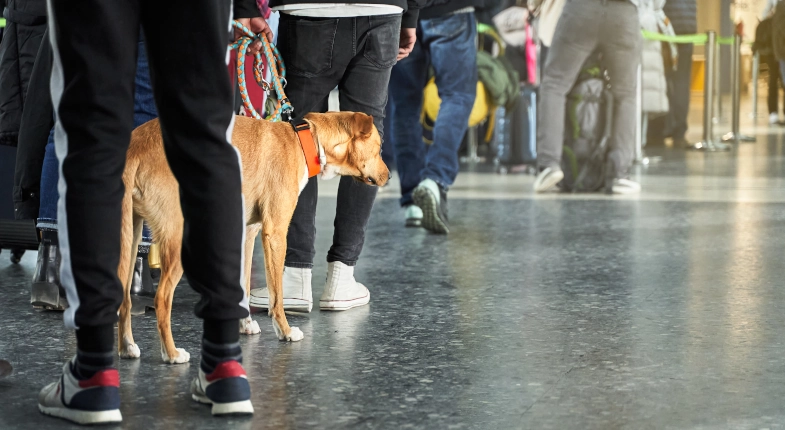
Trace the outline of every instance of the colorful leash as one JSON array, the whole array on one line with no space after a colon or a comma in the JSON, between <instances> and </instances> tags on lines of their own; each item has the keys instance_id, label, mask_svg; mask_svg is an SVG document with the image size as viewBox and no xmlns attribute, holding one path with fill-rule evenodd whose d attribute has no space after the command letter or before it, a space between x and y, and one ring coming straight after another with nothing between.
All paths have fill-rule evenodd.
<instances>
[{"instance_id":1,"label":"colorful leash","mask_svg":"<svg viewBox=\"0 0 785 430\"><path fill-rule=\"evenodd\" d=\"M233 26L244 34L230 47L237 52L236 62L238 83L243 104L246 110L254 119L265 119L273 121L290 120L293 115L293 107L284 93L286 70L280 54L276 47L262 34L256 35L238 21L233 21ZM257 40L262 41L263 51L271 71L272 83L265 81L263 75L263 63L261 53L254 54L254 77L256 81L267 93L269 99L276 98L275 108L268 118L264 118L256 111L251 102L247 91L245 75L245 59L249 46ZM272 96L275 91L275 97Z\"/></svg>"}]
</instances>

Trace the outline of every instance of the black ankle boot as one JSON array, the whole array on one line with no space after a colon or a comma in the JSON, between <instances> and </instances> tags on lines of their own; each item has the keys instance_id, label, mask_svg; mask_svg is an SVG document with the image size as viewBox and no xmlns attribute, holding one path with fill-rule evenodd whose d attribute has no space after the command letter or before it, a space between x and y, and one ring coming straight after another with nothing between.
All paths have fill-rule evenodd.
<instances>
[{"instance_id":1,"label":"black ankle boot","mask_svg":"<svg viewBox=\"0 0 785 430\"><path fill-rule=\"evenodd\" d=\"M155 309L154 300L157 289L159 276L154 277L152 271L149 266L147 253L138 253L136 261L131 288L131 298L132 302L131 315L138 315L144 314L146 309Z\"/></svg>"},{"instance_id":2,"label":"black ankle boot","mask_svg":"<svg viewBox=\"0 0 785 430\"><path fill-rule=\"evenodd\" d=\"M39 245L36 268L32 282L31 295L31 304L35 307L43 308L49 310L65 310L68 306L68 304L64 290L61 285L59 276L60 256L57 235L57 231L43 231L41 243Z\"/></svg>"}]
</instances>

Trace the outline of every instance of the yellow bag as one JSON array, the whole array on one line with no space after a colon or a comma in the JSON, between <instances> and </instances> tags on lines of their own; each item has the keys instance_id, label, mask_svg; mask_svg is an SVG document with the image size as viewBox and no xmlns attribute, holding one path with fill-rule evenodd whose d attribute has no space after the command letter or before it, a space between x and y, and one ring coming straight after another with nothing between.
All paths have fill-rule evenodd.
<instances>
[{"instance_id":1,"label":"yellow bag","mask_svg":"<svg viewBox=\"0 0 785 430\"><path fill-rule=\"evenodd\" d=\"M469 120L469 127L473 127L482 123L489 115L490 110L487 93L486 92L483 83L478 81L477 86L477 94L475 101ZM435 122L437 118L441 102L435 82L435 78L431 78L424 90L423 113L431 122Z\"/></svg>"}]
</instances>

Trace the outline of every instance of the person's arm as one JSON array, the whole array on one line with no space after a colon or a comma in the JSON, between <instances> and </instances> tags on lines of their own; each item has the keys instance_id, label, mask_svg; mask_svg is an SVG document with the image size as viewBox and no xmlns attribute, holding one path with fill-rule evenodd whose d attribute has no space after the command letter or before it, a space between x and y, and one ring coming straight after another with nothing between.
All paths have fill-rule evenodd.
<instances>
[{"instance_id":1,"label":"person's arm","mask_svg":"<svg viewBox=\"0 0 785 430\"><path fill-rule=\"evenodd\" d=\"M401 28L416 28L417 23L419 15L419 10L426 4L426 0L407 0L408 10L403 14Z\"/></svg>"},{"instance_id":2,"label":"person's arm","mask_svg":"<svg viewBox=\"0 0 785 430\"><path fill-rule=\"evenodd\" d=\"M401 25L398 60L405 58L411 53L416 42L416 28L419 15L419 9L425 5L426 0L407 0L408 8L403 15Z\"/></svg>"},{"instance_id":3,"label":"person's arm","mask_svg":"<svg viewBox=\"0 0 785 430\"><path fill-rule=\"evenodd\" d=\"M268 41L272 42L274 35L263 17L257 5L256 0L236 0L234 3L234 19L256 34L264 33ZM259 53L262 49L262 43L258 41L250 45L250 54ZM235 29L235 38L239 38L243 35L239 30Z\"/></svg>"}]
</instances>

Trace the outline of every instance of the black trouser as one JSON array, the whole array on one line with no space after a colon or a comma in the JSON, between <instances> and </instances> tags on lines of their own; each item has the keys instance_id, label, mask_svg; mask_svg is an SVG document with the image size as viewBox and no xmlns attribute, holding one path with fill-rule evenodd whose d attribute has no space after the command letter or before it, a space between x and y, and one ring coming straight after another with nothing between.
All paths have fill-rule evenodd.
<instances>
[{"instance_id":1,"label":"black trouser","mask_svg":"<svg viewBox=\"0 0 785 430\"><path fill-rule=\"evenodd\" d=\"M134 104L134 81L140 25L144 28L156 102L159 110L167 159L180 185L181 206L185 220L181 261L191 286L203 295L196 312L199 317L212 320L243 319L248 313L242 278L244 228L239 155L228 141L231 132L233 96L226 66L230 0L129 0L118 2L107 0L50 0L50 37L54 53L52 96L57 116L55 135L56 150L62 173L59 180L58 227L62 255L61 278L70 306L64 317L69 328L99 326L115 323L123 295L117 271L119 261L121 205L124 189L121 179L133 124Z\"/></svg>"},{"instance_id":2,"label":"black trouser","mask_svg":"<svg viewBox=\"0 0 785 430\"><path fill-rule=\"evenodd\" d=\"M340 110L366 113L374 117L374 123L382 136L384 112L387 100L387 90L391 69L397 57L401 15L329 19L303 18L282 14L279 26L279 48L287 69L288 84L285 90L299 117L310 112L326 112L329 93L337 86L340 92ZM358 259L364 242L364 237L377 189L347 177L341 177L339 187L333 243L327 258L328 262L338 261L353 266ZM317 179L312 177L299 197L299 201L290 225L287 240L286 267L312 268L315 252L315 218L318 193Z\"/></svg>"},{"instance_id":3,"label":"black trouser","mask_svg":"<svg viewBox=\"0 0 785 430\"><path fill-rule=\"evenodd\" d=\"M691 92L692 59L694 48L693 44L677 44L678 54L678 62L676 70L666 70L666 77L668 81L668 95L670 108L668 114L649 121L648 133L649 137L658 140L668 137L675 139L684 139L688 128L688 120Z\"/></svg>"},{"instance_id":4,"label":"black trouser","mask_svg":"<svg viewBox=\"0 0 785 430\"><path fill-rule=\"evenodd\" d=\"M763 57L768 67L768 99L767 97L769 114L774 113L779 113L778 102L780 91L781 76L779 63L774 55L768 55ZM785 96L783 99L783 112L785 112Z\"/></svg>"}]
</instances>

